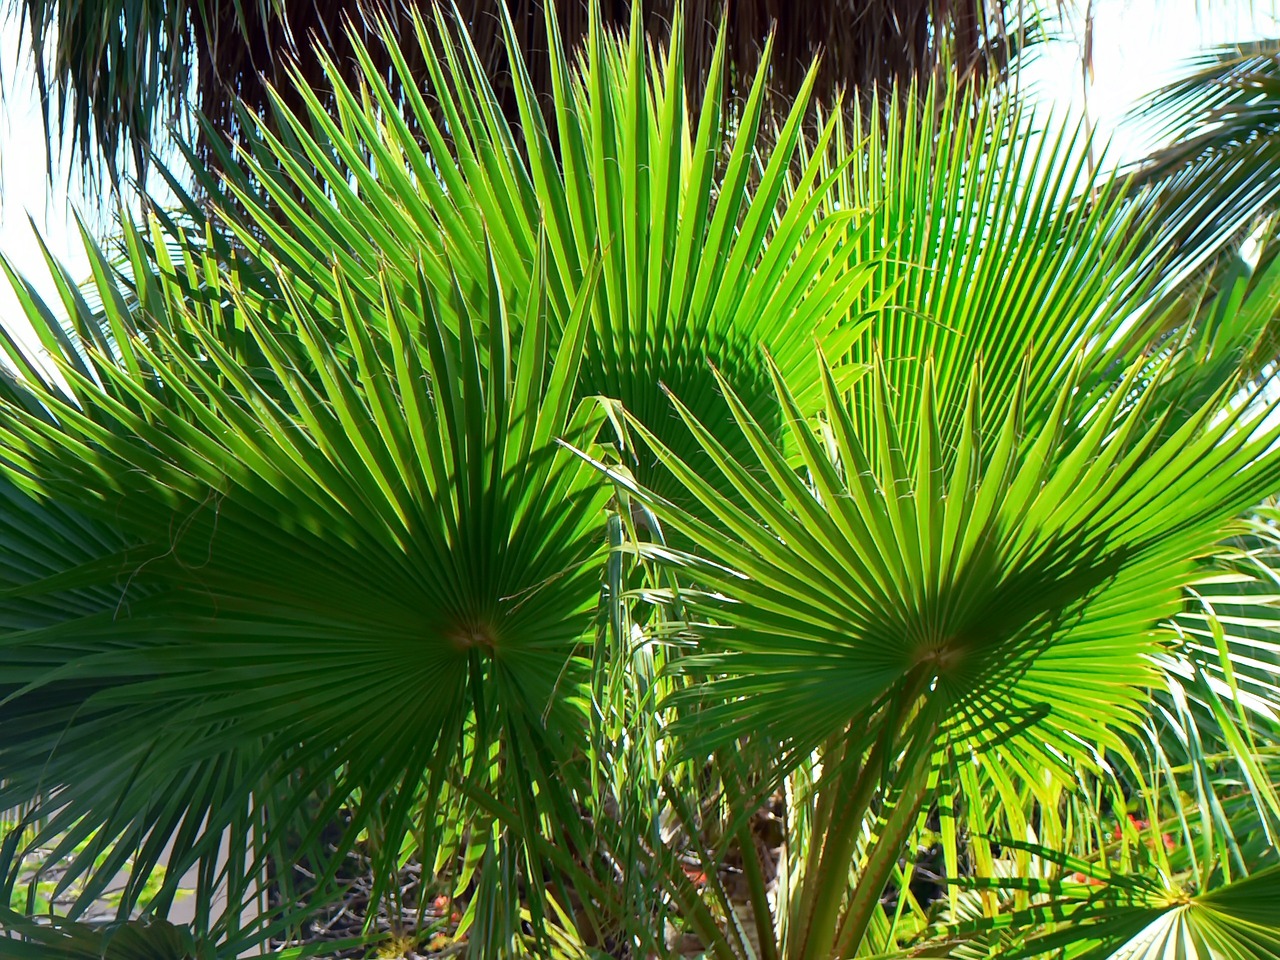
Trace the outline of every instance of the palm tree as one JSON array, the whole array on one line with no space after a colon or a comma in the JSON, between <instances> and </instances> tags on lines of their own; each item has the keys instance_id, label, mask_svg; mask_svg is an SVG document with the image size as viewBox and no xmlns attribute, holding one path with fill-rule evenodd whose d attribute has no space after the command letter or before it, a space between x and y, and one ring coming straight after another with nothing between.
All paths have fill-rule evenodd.
<instances>
[{"instance_id":1,"label":"palm tree","mask_svg":"<svg viewBox=\"0 0 1280 960\"><path fill-rule=\"evenodd\" d=\"M347 0L322 4L276 0L235 3L144 0L92 5L42 0L14 1L8 11L23 18L49 132L67 135L90 171L102 163L114 180L121 160L132 160L138 170L145 168L151 146L162 139L165 122L184 119L188 99L224 135L239 136L244 119L241 104L261 114L267 110L272 86L282 88L291 104L289 72L300 69L310 90L327 90L330 73L311 55L313 41L328 49L341 79L351 80L361 73L355 54L362 47L387 75L392 62L378 40L386 25L412 51L413 16L450 8L435 1ZM652 0L643 4L646 25L656 37L665 36L674 17L680 17L687 45L686 82L696 92L706 71L721 21L725 24L730 79L725 92L743 94L736 80L754 74L767 36L774 35L772 89L784 100L798 90L816 53L825 52L816 83L820 97L829 98L840 87L866 91L949 70L977 79L1004 72L1026 38L1021 5L997 0L807 3L784 9L763 0L735 3ZM457 9L504 109L516 113L499 10L509 15L539 97L550 105L552 80L542 2L463 0ZM555 5L558 29L573 47L587 34L589 3L575 0ZM630 2L595 4L606 21L619 26L628 22ZM423 63L413 60L410 74L416 86L424 78Z\"/></svg>"},{"instance_id":2,"label":"palm tree","mask_svg":"<svg viewBox=\"0 0 1280 960\"><path fill-rule=\"evenodd\" d=\"M1133 170L1135 187L1148 190L1169 239L1187 266L1195 266L1225 247L1232 250L1277 209L1277 172L1280 166L1280 40L1260 40L1211 48L1189 62L1186 74L1151 93L1139 107L1136 116L1152 124L1165 144Z\"/></svg>"},{"instance_id":3,"label":"palm tree","mask_svg":"<svg viewBox=\"0 0 1280 960\"><path fill-rule=\"evenodd\" d=\"M577 62L548 18L549 123L505 18L518 139L477 47L442 18L378 36L393 75L356 39L357 74L321 55L332 106L299 74L290 93L267 94L276 121L254 125L243 161L225 152L201 203L124 228L118 264L91 244L93 304L63 275L56 311L9 271L55 373L5 334L14 376L0 383L1 589L0 806L24 811L0 849L10 897L37 863L77 895L67 920L44 926L11 911L5 926L40 951L156 949L224 954L287 935L344 889L348 859L358 856L410 942L425 934L432 895L455 896L472 956L674 956L686 941L715 958L879 955L1272 957L1276 949L1276 685L1269 658L1267 595L1248 571L1274 554L1268 512L1237 520L1280 487L1279 431L1250 387L1247 360L1272 334L1280 267L1171 313L1155 286L1157 254L1121 184L1092 176L1079 134L1037 126L1008 102L931 88L859 129L836 107L811 123L814 69L784 114L765 109L772 49L731 102L729 39L718 36L699 107L686 86L685 36L652 46L639 15L617 36L595 15ZM225 884L229 908L182 931L163 922L187 869L196 870L202 907ZM102 887L126 871L117 927L77 926ZM139 922L129 922L162 855L170 866ZM280 901L257 919L240 909L265 881ZM401 902L405 860L420 870L417 900ZM927 869L945 888L927 897L915 882Z\"/></svg>"}]
</instances>

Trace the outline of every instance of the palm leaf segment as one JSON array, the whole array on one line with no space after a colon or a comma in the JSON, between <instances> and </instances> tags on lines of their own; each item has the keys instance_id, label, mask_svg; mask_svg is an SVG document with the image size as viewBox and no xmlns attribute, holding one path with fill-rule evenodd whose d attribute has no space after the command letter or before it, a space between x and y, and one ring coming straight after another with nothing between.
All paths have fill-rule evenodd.
<instances>
[{"instance_id":1,"label":"palm leaf segment","mask_svg":"<svg viewBox=\"0 0 1280 960\"><path fill-rule=\"evenodd\" d=\"M418 34L440 82L449 137L411 92L409 107L434 159L429 161L374 72L361 94L339 88L339 129L316 103L289 143L264 135L254 173L270 199L256 204L247 179L233 188L247 212L236 249L216 233L126 234L131 288L120 287L107 260L91 248L100 313L58 272L71 335L19 280L29 318L64 372L52 378L11 342L8 353L28 383L6 392L5 465L12 490L5 723L5 803L27 804L36 833L14 832L4 860L12 886L26 851L60 837L51 860L91 843L64 876L66 886L85 878L82 906L132 857L128 910L171 837L177 842L162 906L188 863L202 864L200 899L212 899L219 832L265 856L305 811L303 849L352 794L391 798L388 857L425 776L430 798L449 780L504 777L502 816L564 792L528 789L557 751L543 721L568 739L578 723L574 650L591 621L605 484L549 440L562 436L581 446L595 435L577 400L603 390L643 408L645 394L664 378L724 411L702 356L763 376L756 341L816 373L809 335L837 343L861 275L842 252L847 212L814 229L823 192L816 160L792 171L805 98L776 135L777 150L758 167L763 65L722 166L723 118L710 92L695 133L688 129L678 40L666 59L646 58L638 27L623 45L595 30L584 70L573 77L558 44L558 152L530 113L527 163L497 113L466 40L447 40L442 20ZM511 765L450 765L460 739L476 759L502 741ZM358 804L340 847L351 844L371 822L373 804ZM65 543L35 536L24 513L69 529ZM232 866L233 906L257 867ZM110 734L119 759L103 766L92 746ZM577 813L561 807L549 829L570 828ZM354 693L372 705L352 721Z\"/></svg>"},{"instance_id":2,"label":"palm leaf segment","mask_svg":"<svg viewBox=\"0 0 1280 960\"><path fill-rule=\"evenodd\" d=\"M1160 655L1168 692L1155 698L1157 715L1163 722L1153 728L1151 751L1166 781L1171 810L1196 843L1189 849L1198 872L1206 873L1219 863L1228 877L1275 858L1274 839L1280 829L1280 799L1277 795L1275 740L1280 724L1280 685L1277 680L1280 651L1272 609L1276 601L1275 506L1266 503L1238 525L1193 587L1194 601L1174 622L1178 642Z\"/></svg>"},{"instance_id":3,"label":"palm leaf segment","mask_svg":"<svg viewBox=\"0 0 1280 960\"><path fill-rule=\"evenodd\" d=\"M241 209L234 228L250 250L265 249L293 274L313 279L306 293L334 302L339 293L318 266L335 256L354 286L369 285L371 263L409 276L420 260L432 289L446 289L455 270L468 304L481 304L487 291L487 243L507 298L528 289L539 236L546 237L545 284L555 331L579 298L588 265L598 254L601 267L578 391L618 401L691 457L697 448L680 439L656 383L679 384L685 401L710 420L727 415L704 360L720 365L755 403L767 381L756 345L765 344L794 383L817 385L812 342L819 336L837 357L858 329L847 317L867 278L867 259L850 225L855 212L823 210L836 174L823 166L837 124L826 124L809 159L797 158L814 79L812 72L785 117L766 132L768 49L739 109L722 110L726 55L723 36L717 45L696 124L685 96L683 39L678 28L666 53L647 48L638 5L629 34L615 39L594 21L579 61L571 63L551 17L548 21L553 94L545 115L506 21L521 128L513 132L465 32L455 32L441 14L430 24L417 20L418 49L431 77L430 101L420 96L388 26L383 35L406 95L394 97L361 46L365 86L353 90L330 63L337 118L304 86L298 91L306 110L298 116L277 96L281 137L261 128L249 178L230 183L228 209ZM647 478L650 464L634 465Z\"/></svg>"},{"instance_id":4,"label":"palm leaf segment","mask_svg":"<svg viewBox=\"0 0 1280 960\"><path fill-rule=\"evenodd\" d=\"M850 773L846 760L863 758L853 783L889 774L888 757L905 750L884 814L839 924L838 949L856 947L891 862L935 781L924 782L932 752L936 773L957 772L948 760L976 760L1003 787L1020 781L1044 802L1058 803L1084 770L1109 771L1102 755L1131 756L1126 737L1142 725L1161 676L1159 623L1179 611L1186 586L1202 575L1191 560L1213 551L1225 523L1280 480L1273 450L1280 428L1260 429L1258 414L1221 415L1230 386L1188 416L1177 408L1149 409L1162 377L1139 387L1140 363L1081 424L1066 415L1080 376L1072 366L1053 409L1032 419L1025 413L1026 368L1011 402L1001 397L995 432L981 426L990 415L982 370L974 374L961 404L942 404L932 362L927 362L915 413L900 408L880 362L846 395L827 374L825 407L816 424L804 416L781 377L774 376L789 435L785 447L769 436L724 382L736 424L753 448L750 458L737 458L676 399L678 411L744 507L719 492L634 421L634 425L715 524L707 523L617 474L616 479L698 547L691 556L658 546L645 552L682 571L677 629L696 635L698 648L673 662L675 671L700 679L668 700L681 719L673 729L688 757L750 744L782 752L781 771L818 754L834 770L833 802L854 805L862 793L840 791ZM848 874L849 859L827 836L818 874L807 864L793 909L788 928L804 955L822 943L830 909L809 908L807 890ZM972 797L965 805L977 817L990 798ZM951 417L959 418L954 447L945 443ZM865 427L852 413L861 403Z\"/></svg>"},{"instance_id":5,"label":"palm leaf segment","mask_svg":"<svg viewBox=\"0 0 1280 960\"><path fill-rule=\"evenodd\" d=\"M56 920L32 929L25 918L5 908L0 908L0 919L7 930L28 929L32 933L28 941L5 939L4 948L7 955L19 960L87 960L94 957L100 960L174 960L202 956L189 931L163 921L129 922L104 929L90 925Z\"/></svg>"},{"instance_id":6,"label":"palm leaf segment","mask_svg":"<svg viewBox=\"0 0 1280 960\"><path fill-rule=\"evenodd\" d=\"M949 721L954 734L1035 724L1035 731L998 749L1031 783L1060 756L1080 756L1080 741L1116 743L1105 727L1133 727L1156 671L1147 657L1159 649L1151 628L1176 611L1194 559L1210 549L1225 519L1271 492L1276 469L1249 415L1215 416L1236 387L1235 371L1188 331L1189 344L1165 343L1150 293L1151 247L1134 239L1132 212L1116 182L1092 183L1081 143L1067 135L1030 133L1020 113L958 101L894 119L936 118L897 124L852 158L836 149L837 186L826 202L869 210L889 248L860 294L884 309L851 351L867 374L846 392L826 375L822 422L815 426L779 364L773 384L783 402L786 440L778 440L724 377L737 431L704 420L672 389L679 411L715 468L713 480L656 436L648 440L700 511L730 525L718 533L649 493L662 516L725 567L698 567L702 615L723 626L704 638L712 652L682 663L722 679L715 736L723 741L762 725L807 750L876 709L912 674L926 674L937 696L961 711ZM1213 309L1254 318L1244 340L1265 328L1265 312L1225 299ZM819 714L814 702L841 706Z\"/></svg>"},{"instance_id":7,"label":"palm leaf segment","mask_svg":"<svg viewBox=\"0 0 1280 960\"><path fill-rule=\"evenodd\" d=\"M442 127L410 92L410 108L444 165L427 160L372 70L367 92L340 89L338 122L314 105L287 142L263 136L255 170L273 203L258 204L242 182L240 240L270 254L288 281L257 275L236 286L232 312L216 268L202 282L219 295L189 303L179 270L134 268L142 315L163 318L134 339L120 297L103 290L108 333L72 346L36 304L28 310L69 372L70 396L51 382L7 395L17 428L5 444L17 502L59 512L68 536L40 545L38 582L17 562L6 604L16 679L6 692L11 730L26 709L42 723L30 749L5 737L16 776L6 800L30 799L41 784L75 783L39 811L60 814L49 834L124 796L109 818L76 827L160 851L166 831L195 836L208 810L229 821L287 742L287 767L342 772L341 787L394 785L404 770L441 770L450 736L500 736L550 750L534 718L578 679L571 655L588 622L594 587L580 569L597 542L598 489L545 444L558 433L583 447L594 433L567 413L577 396L620 395L667 467L640 475L729 522L707 527L650 494L659 511L733 570L699 567L698 582L746 604L693 596L695 610L720 625L689 669L714 672L724 738L749 730L767 707L769 733L804 748L872 713L897 691L932 694L952 738L997 749L1025 774L1136 716L1136 686L1152 680L1150 623L1168 609L1220 518L1268 493L1277 479L1244 415L1212 420L1224 395L1164 414L1152 396L1179 396L1178 378L1144 355L1140 275L1117 206L1065 207L1075 160L1042 140L1016 164L965 162L1019 141L956 123L971 144L923 132L876 195L881 154L827 157L833 126L792 175L787 133L762 169L741 131L724 166L711 162L721 121L690 131L679 107L679 70L596 34L583 70L557 92L556 146L529 106L524 160L462 42L439 44L421 27L452 116ZM131 732L127 760L104 771L55 747L54 727L93 743L86 717ZM332 668L353 647L352 675L366 692L452 690L452 697L382 702L353 728ZM909 255L858 271L872 234L846 234L841 222L868 205ZM812 332L838 357L849 347L869 371L849 396L810 349ZM660 378L685 400L680 423L646 406ZM888 303L876 332L859 341L847 315ZM181 787L158 801L138 786L151 770ZM789 686L841 705L824 719ZM233 729L238 749L214 755L210 732ZM14 520L10 541L36 559L35 539ZM773 402L755 388L765 380L784 401L782 438ZM427 569L448 583L421 606ZM154 732L174 714L188 724L176 737ZM721 385L700 370L706 353L724 369ZM403 427L416 404L428 441ZM372 755L355 743L376 734L389 748ZM81 642L97 624L116 646ZM1048 168L1028 191L1017 170ZM592 289L590 259L600 251L602 281ZM759 361L755 342L772 346L773 369ZM559 718L573 726L573 699L563 698ZM1139 370L1117 390L1115 370Z\"/></svg>"},{"instance_id":8,"label":"palm leaf segment","mask_svg":"<svg viewBox=\"0 0 1280 960\"><path fill-rule=\"evenodd\" d=\"M1277 479L1271 443L1252 410L1220 414L1248 376L1238 363L1263 341L1272 309L1275 271L1209 304L1172 339L1167 315L1150 294L1154 249L1134 236L1134 214L1114 182L1094 184L1071 137L1028 133L1015 112L944 105L944 123L895 126L844 167L831 204L869 209L889 247L862 294L885 306L852 350L866 375L846 390L826 376L823 411L815 421L775 373L787 435L776 439L724 383L737 428L703 422L675 401L718 476L708 478L651 435L646 438L698 506L697 518L620 474L618 478L698 547L691 555L648 546L652 557L683 568L672 628L696 635L698 652L678 658L676 669L706 680L675 696L688 756L754 743L797 764L816 755L837 773L818 788L845 812L865 797L845 785L880 778L888 810L876 826L846 906L809 892L848 874L850 846L830 840L801 867L783 941L807 956L830 941L851 951L929 788L939 790L948 875L958 868L957 822L943 800L960 788L971 831L1002 823L1023 837L1036 821L1053 837L1060 804L1088 769L1147 782L1132 749L1167 665L1168 636L1157 625L1181 607L1183 588L1203 576L1192 561L1213 551L1228 518L1271 490ZM939 738L978 765L945 763L927 787L917 769ZM968 845L984 877L996 866L982 841ZM841 756L865 764L842 774ZM897 771L883 758L907 751Z\"/></svg>"},{"instance_id":9,"label":"palm leaf segment","mask_svg":"<svg viewBox=\"0 0 1280 960\"><path fill-rule=\"evenodd\" d=\"M825 208L864 210L867 229L853 238L859 261L873 266L872 278L862 289L854 311L877 312L872 335L855 339L850 359L864 366L880 357L900 411L919 409L926 358L934 358L934 382L943 403L962 405L971 371L982 364L988 394L1012 397L1025 376L1028 415L1048 414L1078 349L1087 343L1091 352L1079 368L1081 395L1071 402L1082 412L1114 384L1119 369L1150 347L1152 269L1158 255L1134 208L1122 201L1123 183L1091 174L1087 136L1081 127L1046 122L1010 100L948 96L931 89L921 96L897 98L891 112L836 138L825 167L837 172L837 182L824 199ZM865 427L874 407L857 402L851 414ZM963 420L949 415L940 426L957 432ZM994 404L983 416L1001 418L1004 409Z\"/></svg>"},{"instance_id":10,"label":"palm leaf segment","mask_svg":"<svg viewBox=\"0 0 1280 960\"><path fill-rule=\"evenodd\" d=\"M472 320L455 287L456 329L445 328L426 284L403 287L384 276L375 300L336 280L341 309L317 312L281 280L285 299L268 314L226 289L221 308L189 299L175 272L154 268L146 311L112 356L85 342L72 348L53 320L43 320L45 342L69 344L57 356L66 387L25 365L30 381L6 391L1 459L18 509L6 512L4 680L0 714L1 807L25 806L39 826L32 848L59 837L55 859L89 838L93 852L116 850L84 893L89 902L133 852L138 888L170 838L177 839L170 882L198 858L212 887L220 833L232 827L235 847L269 809L272 829L254 840L259 854L269 850L310 797L330 798L307 813L323 824L358 788L366 798L399 797L389 813L377 803L359 804L339 848L354 842L377 808L391 834L387 854L394 859L421 780L430 795L467 768L456 758L464 736L479 759L502 744L515 803L530 802L541 769L582 724L575 694L583 675L573 652L591 631L607 492L587 466L552 443L560 435L588 440L599 426L573 398L586 303L556 328L562 348L554 359L543 287L509 309L495 286L485 318ZM34 515L59 520L68 533L43 544L28 531ZM354 356L338 356L327 342L338 328ZM469 773L478 786L497 774L485 760ZM5 851L10 885L24 851ZM69 872L68 884L91 865L90 855ZM248 352L230 345L238 327Z\"/></svg>"},{"instance_id":11,"label":"palm leaf segment","mask_svg":"<svg viewBox=\"0 0 1280 960\"><path fill-rule=\"evenodd\" d=\"M1187 560L1212 546L1222 521L1275 485L1278 467L1262 457L1275 433L1259 436L1232 417L1213 423L1214 405L1198 411L1168 440L1135 409L1123 410L1119 390L1078 434L1063 428L1061 406L1030 431L1021 389L1011 405L1001 398L1003 426L990 434L980 427L987 400L976 377L958 409L942 406L927 371L920 410L912 416L894 409L885 378L877 369L865 384L875 431L859 430L831 377L826 378L828 425L822 433L806 422L782 378L776 380L792 441L804 460L802 477L787 467L787 459L726 385L738 428L752 441L753 457L736 460L681 404L677 409L750 509L741 511L649 437L681 482L733 532L725 536L649 495L659 513L724 565L698 566L695 580L704 592L683 597L722 627L706 634L707 652L682 661L684 669L730 676L710 683L721 690L714 736L732 738L758 728L812 748L877 709L894 689L918 675L936 698L963 712L950 721L956 732L990 731L1034 720L1034 732L1017 738L1018 751L1007 758L1034 781L1036 768L1055 765L1053 754L1078 755L1080 736L1095 744L1112 741L1105 728L1133 724L1155 672L1146 657L1157 650L1151 626L1177 609L1182 585L1193 575ZM943 423L959 418L961 439L948 450Z\"/></svg>"}]
</instances>

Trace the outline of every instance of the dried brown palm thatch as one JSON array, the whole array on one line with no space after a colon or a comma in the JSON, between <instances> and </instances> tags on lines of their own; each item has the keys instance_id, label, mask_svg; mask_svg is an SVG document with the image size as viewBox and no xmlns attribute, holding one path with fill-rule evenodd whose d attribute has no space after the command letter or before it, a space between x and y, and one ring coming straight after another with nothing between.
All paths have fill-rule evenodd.
<instances>
[{"instance_id":1,"label":"dried brown palm thatch","mask_svg":"<svg viewBox=\"0 0 1280 960\"><path fill-rule=\"evenodd\" d=\"M498 13L505 2L538 88L547 90L546 0L426 0L104 0L86 4L67 0L8 0L8 12L23 16L25 40L35 57L51 142L68 141L91 173L106 172L114 181L124 163L144 168L149 147L165 124L190 117L191 105L233 139L240 132L239 103L258 113L266 109L266 84L284 87L284 71L294 62L318 90L324 75L311 47L317 42L354 71L351 36L358 36L376 52L377 19L386 16L398 30L411 32L414 13L431 15L437 6L457 9L501 97L506 62ZM949 70L957 77L986 79L1003 72L1021 39L1021 0L686 0L646 0L644 11L650 33L660 40L677 14L684 19L690 87L696 91L723 19L733 76L750 76L769 31L775 31L773 93L784 98L796 89L815 55L823 55L817 93L827 99L838 89L891 89L897 82ZM555 6L560 30L571 43L585 35L593 0L562 0ZM604 21L618 24L631 16L631 0L597 0Z\"/></svg>"}]
</instances>

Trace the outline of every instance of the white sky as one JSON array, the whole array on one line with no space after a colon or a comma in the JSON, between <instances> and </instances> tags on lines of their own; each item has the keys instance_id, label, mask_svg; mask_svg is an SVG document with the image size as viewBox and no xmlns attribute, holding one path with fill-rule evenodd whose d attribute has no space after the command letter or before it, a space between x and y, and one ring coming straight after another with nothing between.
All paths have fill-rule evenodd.
<instances>
[{"instance_id":1,"label":"white sky","mask_svg":"<svg viewBox=\"0 0 1280 960\"><path fill-rule=\"evenodd\" d=\"M1144 95L1176 76L1187 60L1205 47L1280 34L1275 0L1093 0L1093 75L1086 99L1080 63L1084 36L1082 12L1088 0L1066 0L1066 7L1078 8L1065 21L1052 21L1062 39L1044 45L1023 73L1022 79L1052 110L1081 112L1085 105L1101 142L1111 141L1107 153L1113 163L1140 159L1155 143L1134 123L1124 123L1126 113Z\"/></svg>"},{"instance_id":2,"label":"white sky","mask_svg":"<svg viewBox=\"0 0 1280 960\"><path fill-rule=\"evenodd\" d=\"M1276 25L1274 0L1093 0L1095 73L1086 103L1100 139L1114 138L1108 155L1113 162L1137 159L1147 146L1140 131L1117 127L1133 102L1175 72L1181 62L1205 45L1268 35L1280 30ZM46 177L44 136L30 65L19 50L19 24L10 18L0 26L0 73L4 81L4 98L0 106L0 249L44 294L54 297L43 260L26 219L30 214L51 249L77 277L88 273L72 211L85 210L87 220L101 231L110 219L101 215L102 195L85 196L73 164L57 163L52 184ZM1082 17L1078 11L1063 27L1065 39L1045 45L1022 79L1057 111L1079 111L1085 102L1079 65ZM18 315L17 302L7 284L0 278L0 321L14 329ZM1088 0L1068 0L1069 5L1083 10Z\"/></svg>"},{"instance_id":3,"label":"white sky","mask_svg":"<svg viewBox=\"0 0 1280 960\"><path fill-rule=\"evenodd\" d=\"M73 205L82 209L94 206L74 186L66 164L61 164L50 184L46 169L45 139L38 101L34 91L34 77L27 58L19 55L18 22L10 17L0 28L0 74L3 78L3 99L0 103L0 249L18 269L52 297L54 292L48 283L42 255L27 220L30 214L51 249L68 264L76 277L87 272L86 261L79 247L78 233L71 210ZM9 327L21 311L6 279L0 278L0 321Z\"/></svg>"}]
</instances>

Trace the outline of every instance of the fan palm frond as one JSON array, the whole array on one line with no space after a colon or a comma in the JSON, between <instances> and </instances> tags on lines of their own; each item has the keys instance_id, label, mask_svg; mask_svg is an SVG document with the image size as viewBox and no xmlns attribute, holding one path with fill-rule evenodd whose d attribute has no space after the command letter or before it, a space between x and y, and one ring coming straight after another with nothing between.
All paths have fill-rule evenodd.
<instances>
[{"instance_id":1,"label":"fan palm frond","mask_svg":"<svg viewBox=\"0 0 1280 960\"><path fill-rule=\"evenodd\" d=\"M607 33L598 19L576 64L549 20L555 131L546 125L524 60L514 52L512 80L525 142L519 146L475 47L439 17L417 23L415 55L426 63L441 123L422 97L409 96L407 108L426 139L424 148L401 118L399 102L362 45L363 89L346 86L336 65L326 59L338 107L335 120L296 75L306 110L299 116L279 97L272 103L288 136L260 128L248 172L230 181L224 206L244 247L268 255L307 283L306 296L337 302L338 288L316 266L336 255L346 281L371 293L373 263L408 277L420 262L432 288L446 289L454 270L466 303L482 307L487 288L485 243L490 243L504 295L512 298L528 287L537 239L544 231L548 251L544 276L554 332L564 321L597 249L602 273L590 309L591 325L580 381L580 396L604 395L618 401L692 456L698 449L670 433L680 427L669 415L654 384L674 385L708 419L727 415L704 360L722 367L754 398L767 379L754 345L764 343L796 383L818 384L812 341L820 338L836 355L853 342L867 310L850 310L869 280L871 263L856 210L821 211L836 176L824 170L825 150L800 155L816 74L812 72L773 134L765 139L765 97L773 61L769 45L740 108L720 110L727 79L727 33L715 48L701 111L693 117L683 79L686 46L678 30L668 51L648 48L639 17L620 38ZM411 80L406 55L397 55L394 69L401 84ZM817 145L824 149L839 132L836 121L826 123ZM654 464L633 462L632 467L648 478ZM515 51L515 27L507 21L507 39Z\"/></svg>"},{"instance_id":2,"label":"fan palm frond","mask_svg":"<svg viewBox=\"0 0 1280 960\"><path fill-rule=\"evenodd\" d=\"M317 312L283 284L286 300L267 314L227 291L223 312L204 313L178 295L150 300L146 315L124 316L114 355L94 343L69 344L60 328L45 321L44 340L59 345L60 380L29 379L6 395L3 461L11 498L6 615L2 805L23 805L36 832L11 835L4 862L11 890L22 853L52 842L55 860L90 838L90 851L67 868L62 885L93 869L81 899L86 904L133 854L135 879L120 908L130 910L140 885L170 840L169 885L194 864L213 880L224 832L260 857L232 881L231 904L239 905L268 851L291 842L311 851L320 829L353 803L337 852L351 847L376 811L393 840L411 829L416 791L438 796L446 779L464 776L521 806L549 801L576 730L581 730L582 645L592 634L606 493L585 466L553 445L562 434L589 440L600 423L573 399L590 287L560 333L555 359L541 287L510 308L495 287L484 323L471 321L458 291L452 308L463 324L446 328L425 285L404 287L384 276L379 298L365 300L343 283L341 310ZM66 542L21 533L24 518L85 517ZM229 352L226 323L255 343L265 367L253 373ZM327 342L332 329L343 328L356 356L338 356ZM299 839L288 834L302 814L315 819ZM97 868L92 854L117 851ZM92 745L110 743L110 762Z\"/></svg>"},{"instance_id":3,"label":"fan palm frond","mask_svg":"<svg viewBox=\"0 0 1280 960\"><path fill-rule=\"evenodd\" d=\"M1279 467L1266 454L1280 434L1239 416L1217 419L1221 396L1184 420L1168 437L1144 422L1142 403L1123 410L1121 390L1083 427L1073 431L1061 415L1069 389L1036 429L1024 413L1025 379L1000 404L1004 424L994 435L982 429L985 377L971 380L959 439L949 456L928 361L920 409L908 421L879 366L868 375L871 430L861 430L828 374L825 430L810 427L781 378L775 381L805 471L800 476L726 383L736 423L754 446L750 460L732 458L714 434L677 403L677 409L747 507L740 508L668 452L637 420L633 425L725 531L709 526L615 473L615 478L700 549L677 564L691 584L678 595L700 648L678 661L677 669L701 680L674 697L693 754L754 740L778 744L797 760L823 745L844 742L835 757L871 753L860 768L863 783L878 768L880 752L906 751L896 800L860 879L862 886L832 931L841 950L857 946L869 917L854 910L885 883L870 866L895 857L925 795L931 750L987 752L1031 783L1054 769L1061 780L1140 723L1149 687L1158 682L1156 625L1176 611L1194 572L1189 560L1211 549L1221 524L1277 484ZM823 925L811 917L802 936L823 938Z\"/></svg>"}]
</instances>

